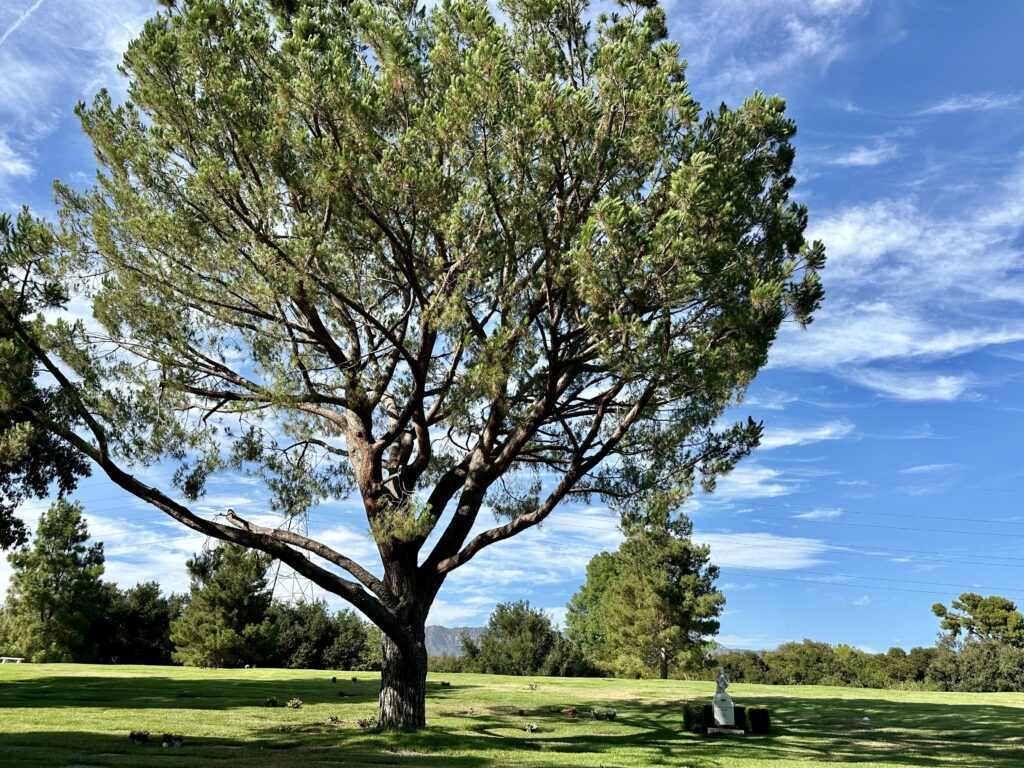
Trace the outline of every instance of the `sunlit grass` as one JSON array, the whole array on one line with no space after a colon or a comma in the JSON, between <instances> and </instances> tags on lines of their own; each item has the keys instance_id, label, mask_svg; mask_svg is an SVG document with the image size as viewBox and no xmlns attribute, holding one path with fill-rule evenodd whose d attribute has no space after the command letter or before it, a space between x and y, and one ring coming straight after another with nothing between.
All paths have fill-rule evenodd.
<instances>
[{"instance_id":1,"label":"sunlit grass","mask_svg":"<svg viewBox=\"0 0 1024 768\"><path fill-rule=\"evenodd\" d=\"M383 733L359 728L357 721L376 714L377 674L332 672L280 670L207 670L166 667L0 664L0 767L41 768L76 766L236 766L256 768L341 765L450 766L638 766L659 765L734 768L761 766L1024 766L1024 696L1017 694L949 694L813 687L730 686L736 704L769 706L774 722L773 735L712 739L681 733L681 701L710 698L714 684L676 681L587 680L432 674L428 689L429 729L414 733ZM589 718L592 706L615 707L618 716L612 723ZM161 735L166 732L184 735L184 747L161 749ZM130 730L149 730L152 740L145 746L132 746L127 737ZM305 703L299 710L282 706L296 696ZM276 709L263 706L272 695L282 705ZM573 719L563 711L573 705L579 714ZM537 724L537 732L526 732L527 723Z\"/></svg>"}]
</instances>

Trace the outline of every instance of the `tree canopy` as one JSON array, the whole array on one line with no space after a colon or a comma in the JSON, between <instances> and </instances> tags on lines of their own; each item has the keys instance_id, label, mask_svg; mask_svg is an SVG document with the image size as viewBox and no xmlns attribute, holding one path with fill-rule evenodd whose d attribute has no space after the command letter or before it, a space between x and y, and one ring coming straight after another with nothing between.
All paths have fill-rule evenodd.
<instances>
[{"instance_id":1,"label":"tree canopy","mask_svg":"<svg viewBox=\"0 0 1024 768\"><path fill-rule=\"evenodd\" d=\"M946 640L950 643L978 641L993 641L1024 649L1024 616L1011 599L996 595L984 597L974 593L965 593L952 601L952 611L941 603L934 604L931 611L941 619L940 626L946 633Z\"/></svg>"},{"instance_id":2,"label":"tree canopy","mask_svg":"<svg viewBox=\"0 0 1024 768\"><path fill-rule=\"evenodd\" d=\"M411 0L169 0L130 45L122 63L129 100L118 104L106 90L77 111L100 168L91 188L59 184L60 226L55 233L25 216L3 252L0 335L6 354L0 373L0 479L28 492L54 473L68 486L87 458L118 485L201 533L270 553L358 608L385 632L381 722L422 725L425 617L447 575L489 546L540 524L562 501L595 497L633 518L682 503L697 481L709 489L758 443L760 424L719 422L765 362L781 321L808 323L821 298L822 245L805 243L806 207L789 201L795 127L781 98L755 94L738 107L703 112L689 92L679 47L667 39L665 12L654 2L627 3L592 22L584 0L501 0L497 15L484 0L447 0L428 9ZM273 508L290 514L353 491L361 502L382 563L378 570L313 539L228 515L210 520L191 509L213 475L244 472L265 483ZM133 467L159 461L176 463L174 486L156 488L132 475ZM94 321L53 319L73 292L88 298ZM25 441L39 441L51 462L35 470ZM491 527L476 525L484 509L497 517Z\"/></svg>"},{"instance_id":3,"label":"tree canopy","mask_svg":"<svg viewBox=\"0 0 1024 768\"><path fill-rule=\"evenodd\" d=\"M101 578L104 571L103 544L89 544L89 535L80 504L61 499L55 502L40 517L32 545L13 552L7 557L13 570L0 625L0 643L3 655L20 655L34 662L90 661L95 659L94 637L91 632L105 605L105 590Z\"/></svg>"},{"instance_id":4,"label":"tree canopy","mask_svg":"<svg viewBox=\"0 0 1024 768\"><path fill-rule=\"evenodd\" d=\"M684 516L665 526L634 527L615 553L599 553L588 565L586 582L569 603L566 618L570 637L605 668L621 676L659 676L666 679L672 666L696 668L703 664L710 638L718 632L718 619L725 602L724 595L713 586L719 570L709 563L710 548L694 544L690 537L692 526Z\"/></svg>"},{"instance_id":5,"label":"tree canopy","mask_svg":"<svg viewBox=\"0 0 1024 768\"><path fill-rule=\"evenodd\" d=\"M200 553L186 563L191 579L191 588L185 608L171 626L171 639L175 646L173 660L190 666L240 667L247 664L262 664L271 653L275 638L270 613L272 595L266 578L270 560L266 555L235 545L223 545Z\"/></svg>"}]
</instances>

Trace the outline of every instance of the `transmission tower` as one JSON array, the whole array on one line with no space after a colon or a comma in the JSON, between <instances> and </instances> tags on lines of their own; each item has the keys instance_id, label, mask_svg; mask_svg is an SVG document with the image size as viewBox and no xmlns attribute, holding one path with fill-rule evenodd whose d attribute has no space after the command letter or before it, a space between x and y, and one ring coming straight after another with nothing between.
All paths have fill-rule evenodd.
<instances>
[{"instance_id":1,"label":"transmission tower","mask_svg":"<svg viewBox=\"0 0 1024 768\"><path fill-rule=\"evenodd\" d=\"M272 586L273 598L279 601L293 606L312 602L314 598L314 587L312 582L281 561L275 559ZM295 515L285 514L284 518L278 528L304 537L308 537L308 508Z\"/></svg>"}]
</instances>

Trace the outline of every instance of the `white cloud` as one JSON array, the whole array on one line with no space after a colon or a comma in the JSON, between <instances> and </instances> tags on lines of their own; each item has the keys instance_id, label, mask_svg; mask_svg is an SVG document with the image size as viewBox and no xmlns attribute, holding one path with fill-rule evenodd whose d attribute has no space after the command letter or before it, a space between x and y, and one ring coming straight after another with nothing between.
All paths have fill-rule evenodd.
<instances>
[{"instance_id":1,"label":"white cloud","mask_svg":"<svg viewBox=\"0 0 1024 768\"><path fill-rule=\"evenodd\" d=\"M739 466L723 479L719 480L713 495L714 500L726 501L744 499L777 497L794 492L793 485L783 480L781 472L761 465L746 463Z\"/></svg>"},{"instance_id":2,"label":"white cloud","mask_svg":"<svg viewBox=\"0 0 1024 768\"><path fill-rule=\"evenodd\" d=\"M145 0L125 0L121 2L92 2L88 0L60 0L60 2L37 2L27 7L4 31L0 43L0 117L28 135L45 132L57 116L70 115L75 102L80 99L89 99L100 86L108 86L115 94L123 90L122 79L115 70L129 41L138 33L144 20L156 11L154 4Z\"/></svg>"},{"instance_id":3,"label":"white cloud","mask_svg":"<svg viewBox=\"0 0 1024 768\"><path fill-rule=\"evenodd\" d=\"M811 327L805 331L788 324L781 331L770 357L770 365L831 373L890 397L908 400L950 400L967 396L978 382L967 373L921 369L920 363L943 360L982 348L1024 340L1024 278L1019 267L1024 255L1019 235L1024 217L1024 165L972 199L961 200L954 214L931 210L914 197L845 207L815 222L809 236L825 241L829 260L823 275L827 296Z\"/></svg>"},{"instance_id":4,"label":"white cloud","mask_svg":"<svg viewBox=\"0 0 1024 768\"><path fill-rule=\"evenodd\" d=\"M823 441L843 439L850 436L854 430L854 425L845 419L802 428L778 428L767 424L759 447L763 450L770 450L784 447L804 445Z\"/></svg>"},{"instance_id":5,"label":"white cloud","mask_svg":"<svg viewBox=\"0 0 1024 768\"><path fill-rule=\"evenodd\" d=\"M854 382L892 399L911 401L951 401L960 398L969 388L971 381L970 377L940 374L936 375L901 373L872 369L846 370L844 376Z\"/></svg>"},{"instance_id":6,"label":"white cloud","mask_svg":"<svg viewBox=\"0 0 1024 768\"><path fill-rule=\"evenodd\" d=\"M903 474L922 474L927 473L940 472L958 468L961 465L948 463L938 463L936 464L927 464L914 466L899 470Z\"/></svg>"},{"instance_id":7,"label":"white cloud","mask_svg":"<svg viewBox=\"0 0 1024 768\"><path fill-rule=\"evenodd\" d=\"M778 536L773 534L752 532L748 533L694 533L693 540L711 547L711 560L721 567L729 567L774 570L791 570L809 567L825 562L821 556L831 548L823 541L811 538Z\"/></svg>"},{"instance_id":8,"label":"white cloud","mask_svg":"<svg viewBox=\"0 0 1024 768\"><path fill-rule=\"evenodd\" d=\"M820 71L848 53L847 34L851 19L859 15L868 5L867 0L697 0L686 3L683 12L669 15L676 20L672 30L673 36L680 41L682 52L689 62L698 84L709 84L715 101L721 98L734 101L748 95L756 88L771 92L781 90L792 81Z\"/></svg>"},{"instance_id":9,"label":"white cloud","mask_svg":"<svg viewBox=\"0 0 1024 768\"><path fill-rule=\"evenodd\" d=\"M843 510L836 508L820 508L796 514L794 517L798 519L813 520L828 520L837 518L843 514Z\"/></svg>"},{"instance_id":10,"label":"white cloud","mask_svg":"<svg viewBox=\"0 0 1024 768\"><path fill-rule=\"evenodd\" d=\"M858 145L851 149L827 160L828 164L844 167L874 167L897 157L899 153L896 145L884 140L875 143L871 146L865 145Z\"/></svg>"},{"instance_id":11,"label":"white cloud","mask_svg":"<svg viewBox=\"0 0 1024 768\"><path fill-rule=\"evenodd\" d=\"M871 603L871 598L867 595L865 595L851 602L853 606L865 606Z\"/></svg>"},{"instance_id":12,"label":"white cloud","mask_svg":"<svg viewBox=\"0 0 1024 768\"><path fill-rule=\"evenodd\" d=\"M45 0L36 0L33 4L22 12L15 20L0 36L0 48L7 40L42 4Z\"/></svg>"},{"instance_id":13,"label":"white cloud","mask_svg":"<svg viewBox=\"0 0 1024 768\"><path fill-rule=\"evenodd\" d=\"M15 151L4 137L0 134L0 181L7 177L28 177L34 175L34 169L27 159Z\"/></svg>"},{"instance_id":14,"label":"white cloud","mask_svg":"<svg viewBox=\"0 0 1024 768\"><path fill-rule=\"evenodd\" d=\"M988 92L976 94L963 94L950 97L919 111L917 115L947 114L966 111L987 111L1004 109L1016 106L1024 99L1024 94L999 94Z\"/></svg>"}]
</instances>

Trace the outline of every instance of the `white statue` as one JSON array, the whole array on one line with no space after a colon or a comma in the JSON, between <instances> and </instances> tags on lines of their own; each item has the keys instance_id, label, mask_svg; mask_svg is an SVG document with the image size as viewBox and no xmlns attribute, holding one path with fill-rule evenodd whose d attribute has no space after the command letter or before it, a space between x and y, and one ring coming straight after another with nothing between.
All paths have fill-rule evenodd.
<instances>
[{"instance_id":1,"label":"white statue","mask_svg":"<svg viewBox=\"0 0 1024 768\"><path fill-rule=\"evenodd\" d=\"M731 682L725 668L720 666L717 670L716 677L716 682L717 686L715 696L716 698L720 696L727 696L725 690Z\"/></svg>"},{"instance_id":2,"label":"white statue","mask_svg":"<svg viewBox=\"0 0 1024 768\"><path fill-rule=\"evenodd\" d=\"M730 727L735 725L734 706L730 696L725 692L730 682L727 672L723 667L719 667L716 674L716 682L717 686L713 701L713 709L715 726Z\"/></svg>"}]
</instances>

